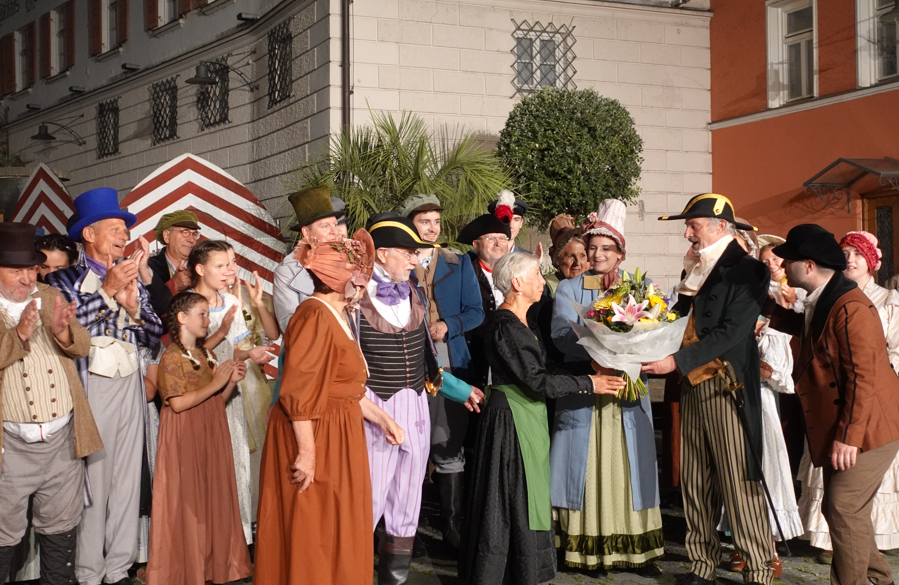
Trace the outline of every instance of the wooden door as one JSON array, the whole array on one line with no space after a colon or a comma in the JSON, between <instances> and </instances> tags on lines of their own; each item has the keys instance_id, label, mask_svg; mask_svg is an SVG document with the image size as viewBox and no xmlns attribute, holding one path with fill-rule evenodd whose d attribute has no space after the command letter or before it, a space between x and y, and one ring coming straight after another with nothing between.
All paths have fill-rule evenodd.
<instances>
[{"instance_id":1,"label":"wooden door","mask_svg":"<svg viewBox=\"0 0 899 585\"><path fill-rule=\"evenodd\" d=\"M864 199L864 229L877 237L879 246L883 254L881 268L876 274L876 282L881 285L898 271L896 261L899 256L899 195L888 195L879 197L868 198Z\"/></svg>"}]
</instances>

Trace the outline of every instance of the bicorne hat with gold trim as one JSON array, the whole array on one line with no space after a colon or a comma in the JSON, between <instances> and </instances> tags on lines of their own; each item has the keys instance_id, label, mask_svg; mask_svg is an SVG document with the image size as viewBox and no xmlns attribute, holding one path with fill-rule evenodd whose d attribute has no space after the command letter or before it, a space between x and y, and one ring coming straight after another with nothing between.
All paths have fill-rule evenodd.
<instances>
[{"instance_id":1,"label":"bicorne hat with gold trim","mask_svg":"<svg viewBox=\"0 0 899 585\"><path fill-rule=\"evenodd\" d=\"M675 220L705 217L710 218L723 219L733 224L738 229L742 230L757 231L757 228L745 223L736 221L733 205L728 198L722 195L711 193L696 195L688 202L684 210L679 215L658 217L659 221Z\"/></svg>"},{"instance_id":2,"label":"bicorne hat with gold trim","mask_svg":"<svg viewBox=\"0 0 899 585\"><path fill-rule=\"evenodd\" d=\"M412 220L392 212L388 212L375 215L368 221L367 229L372 238L375 248L404 248L408 249L429 248L440 248L440 245L428 242L422 240Z\"/></svg>"}]
</instances>

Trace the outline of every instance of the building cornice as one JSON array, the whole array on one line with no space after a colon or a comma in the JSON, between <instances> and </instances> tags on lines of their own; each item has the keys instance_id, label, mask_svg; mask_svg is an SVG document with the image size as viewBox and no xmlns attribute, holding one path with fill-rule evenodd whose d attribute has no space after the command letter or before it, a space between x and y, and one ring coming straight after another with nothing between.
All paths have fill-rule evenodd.
<instances>
[{"instance_id":1,"label":"building cornice","mask_svg":"<svg viewBox=\"0 0 899 585\"><path fill-rule=\"evenodd\" d=\"M713 131L775 118L796 113L815 109L892 91L899 89L899 80L888 83L854 90L802 102L797 104L787 105L777 108L764 110L750 114L708 123L709 129Z\"/></svg>"}]
</instances>

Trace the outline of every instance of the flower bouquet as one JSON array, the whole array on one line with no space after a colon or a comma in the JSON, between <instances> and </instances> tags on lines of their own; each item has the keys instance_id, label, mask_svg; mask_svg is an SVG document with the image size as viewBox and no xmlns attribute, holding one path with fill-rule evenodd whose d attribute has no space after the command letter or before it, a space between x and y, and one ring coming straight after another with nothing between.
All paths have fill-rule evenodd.
<instances>
[{"instance_id":1,"label":"flower bouquet","mask_svg":"<svg viewBox=\"0 0 899 585\"><path fill-rule=\"evenodd\" d=\"M680 348L688 320L669 308L669 300L650 282L646 282L646 275L638 269L633 275L624 272L621 279L601 296L588 308L572 301L573 306L585 325L572 322L573 329L592 359L604 367L622 371L622 377L626 382L625 388L620 391L618 398L634 401L648 394L648 390L639 376L642 363L656 361L674 353Z\"/></svg>"}]
</instances>

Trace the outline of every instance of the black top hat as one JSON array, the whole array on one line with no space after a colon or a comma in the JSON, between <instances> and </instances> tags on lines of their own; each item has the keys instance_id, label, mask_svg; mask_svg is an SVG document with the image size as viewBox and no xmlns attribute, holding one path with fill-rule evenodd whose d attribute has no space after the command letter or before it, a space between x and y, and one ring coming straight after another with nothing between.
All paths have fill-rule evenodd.
<instances>
[{"instance_id":1,"label":"black top hat","mask_svg":"<svg viewBox=\"0 0 899 585\"><path fill-rule=\"evenodd\" d=\"M737 229L753 231L757 231L757 228L745 223L737 222L735 218L735 214L733 205L727 197L718 194L708 193L698 195L692 198L687 204L683 211L679 215L658 217L659 221L685 219L702 217L722 219L726 220L735 225Z\"/></svg>"},{"instance_id":2,"label":"black top hat","mask_svg":"<svg viewBox=\"0 0 899 585\"><path fill-rule=\"evenodd\" d=\"M476 218L463 228L456 240L462 244L473 245L473 241L487 234L500 233L508 237L512 237L509 223L504 222L491 213L482 215Z\"/></svg>"},{"instance_id":3,"label":"black top hat","mask_svg":"<svg viewBox=\"0 0 899 585\"><path fill-rule=\"evenodd\" d=\"M291 230L300 231L302 227L307 226L316 221L330 216L337 217L343 214L343 210L335 211L330 196L330 188L326 186L306 188L291 194L288 199L294 210L297 222L291 226Z\"/></svg>"},{"instance_id":4,"label":"black top hat","mask_svg":"<svg viewBox=\"0 0 899 585\"><path fill-rule=\"evenodd\" d=\"M408 248L412 249L423 248L439 248L439 245L423 241L420 237L414 223L409 219L392 212L378 213L370 219L366 228L373 239L375 248Z\"/></svg>"},{"instance_id":5,"label":"black top hat","mask_svg":"<svg viewBox=\"0 0 899 585\"><path fill-rule=\"evenodd\" d=\"M817 224L802 224L792 228L789 232L785 243L775 247L772 251L775 255L785 260L797 261L806 260L811 260L820 266L838 271L844 271L847 267L846 257L833 234Z\"/></svg>"},{"instance_id":6,"label":"black top hat","mask_svg":"<svg viewBox=\"0 0 899 585\"><path fill-rule=\"evenodd\" d=\"M46 260L46 256L35 249L36 227L32 224L13 222L2 222L0 226L0 267L18 267L35 266L42 263Z\"/></svg>"},{"instance_id":7,"label":"black top hat","mask_svg":"<svg viewBox=\"0 0 899 585\"><path fill-rule=\"evenodd\" d=\"M515 197L514 201L513 212L516 215L524 216L529 208L529 204L526 202L516 197ZM490 214L494 214L498 203L498 199L491 202L488 206L488 211Z\"/></svg>"}]
</instances>

